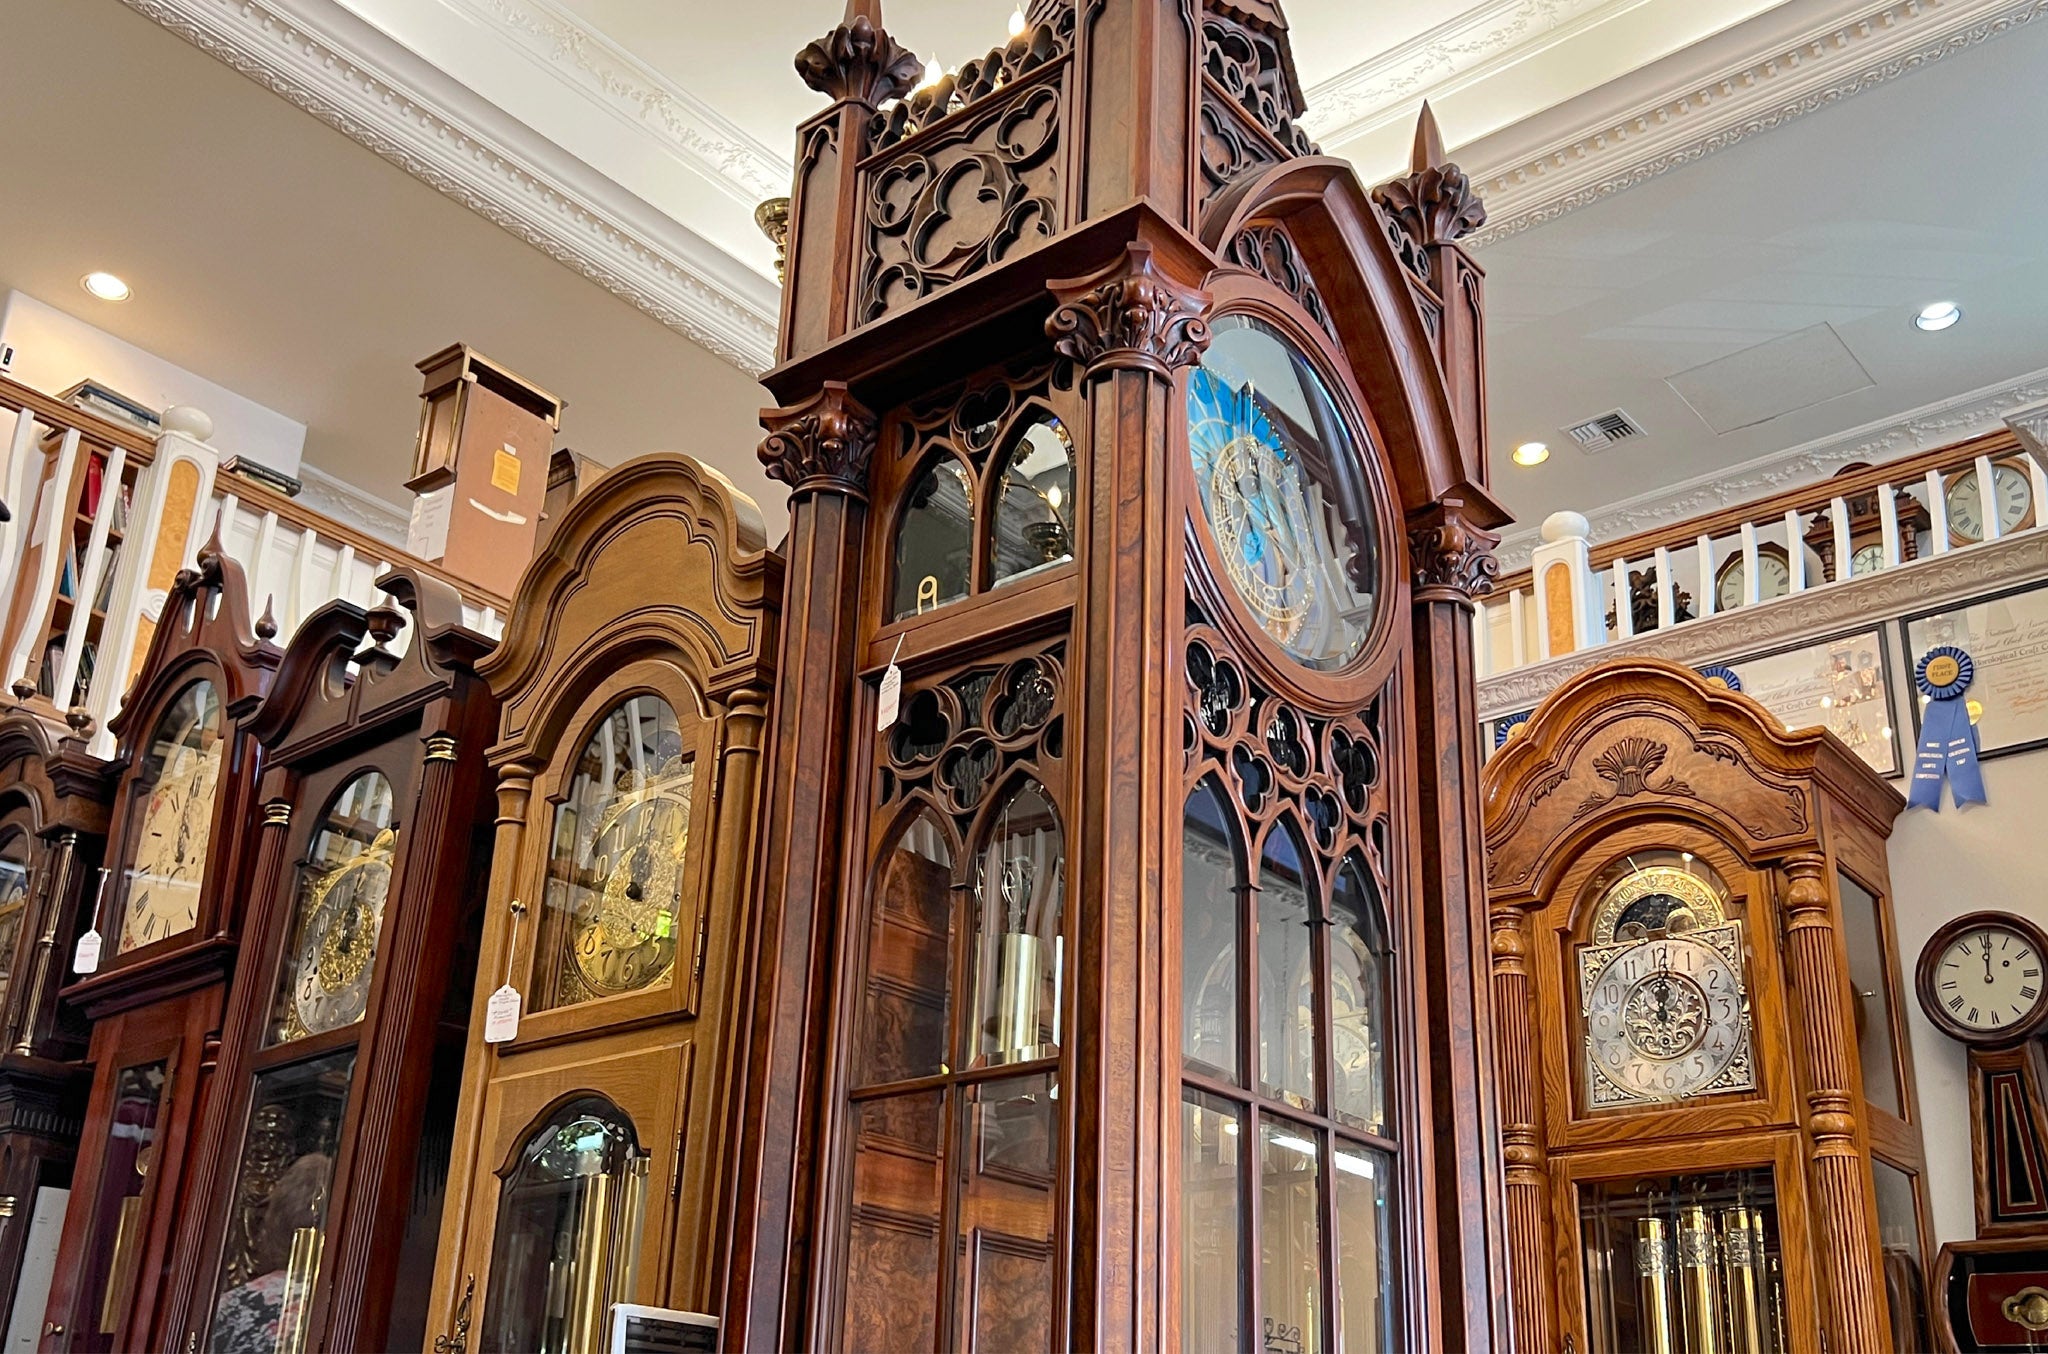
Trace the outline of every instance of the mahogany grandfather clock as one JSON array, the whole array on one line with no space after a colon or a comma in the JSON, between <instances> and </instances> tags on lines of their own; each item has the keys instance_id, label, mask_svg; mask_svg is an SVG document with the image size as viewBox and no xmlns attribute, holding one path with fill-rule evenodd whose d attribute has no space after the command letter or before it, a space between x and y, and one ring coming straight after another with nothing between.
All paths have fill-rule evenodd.
<instances>
[{"instance_id":1,"label":"mahogany grandfather clock","mask_svg":"<svg viewBox=\"0 0 2048 1354\"><path fill-rule=\"evenodd\" d=\"M752 901L761 757L774 674L783 562L767 549L759 509L725 480L686 455L658 453L623 464L584 489L558 517L519 586L500 648L477 665L503 709L488 761L495 780L496 837L440 1237L429 1337L435 1351L608 1354L618 1304L716 1316L732 1262L733 1173L766 1142L737 1118L741 1064L734 1035L749 1007L757 912ZM502 1020L507 992L519 994L517 1021ZM721 1337L721 1350L758 1347Z\"/></svg>"},{"instance_id":2,"label":"mahogany grandfather clock","mask_svg":"<svg viewBox=\"0 0 2048 1354\"><path fill-rule=\"evenodd\" d=\"M260 746L237 722L267 690L279 659L268 617L252 625L241 571L215 541L171 588L136 682L110 727L119 740L105 889L83 895L81 927L103 937L97 972L71 981L61 997L93 1022L89 1058L95 1072L44 1330L44 1351L170 1348L174 1341L163 1323L166 1273L176 1256L178 1211L185 1206L185 1165L218 1057L222 1010L245 908L247 860L256 835Z\"/></svg>"},{"instance_id":3,"label":"mahogany grandfather clock","mask_svg":"<svg viewBox=\"0 0 2048 1354\"><path fill-rule=\"evenodd\" d=\"M1308 142L1283 14L1271 0L1037 0L1017 37L918 90L922 61L889 38L876 0L852 0L840 25L798 56L798 73L832 103L798 130L785 303L762 460L791 489L787 600L765 801L761 984L749 1033L746 1129L765 1149L742 1166L725 1348L908 1351L1502 1349L1507 1329L1478 832L1470 609L1496 573L1483 434L1480 275L1457 241L1484 213L1425 118L1413 173L1374 192Z\"/></svg>"},{"instance_id":4,"label":"mahogany grandfather clock","mask_svg":"<svg viewBox=\"0 0 2048 1354\"><path fill-rule=\"evenodd\" d=\"M286 650L267 698L242 723L265 751L259 833L247 887L250 902L213 1080L190 1166L189 1200L177 1227L166 1322L176 1348L249 1354L421 1349L461 1066L490 833L484 752L496 730L496 707L474 666L492 642L462 626L461 598L441 581L401 568L377 581L387 599L371 610L333 601L305 621Z\"/></svg>"},{"instance_id":5,"label":"mahogany grandfather clock","mask_svg":"<svg viewBox=\"0 0 2048 1354\"><path fill-rule=\"evenodd\" d=\"M83 1059L88 1031L82 1017L57 1002L80 921L78 904L96 878L108 823L112 781L107 764L85 751L91 724L80 711L70 736L25 705L0 717L0 1304L0 1328L9 1324L18 1305L31 1323L41 1313L52 1271L47 1260L23 1270L32 1232L60 1225L91 1077Z\"/></svg>"},{"instance_id":6,"label":"mahogany grandfather clock","mask_svg":"<svg viewBox=\"0 0 2048 1354\"><path fill-rule=\"evenodd\" d=\"M1789 731L1759 703L1666 662L1628 658L1596 667L1558 688L1484 771L1487 861L1517 1350L1613 1354L1877 1354L1928 1349L1924 1159L1884 845L1903 803L1896 791L1824 728Z\"/></svg>"}]
</instances>

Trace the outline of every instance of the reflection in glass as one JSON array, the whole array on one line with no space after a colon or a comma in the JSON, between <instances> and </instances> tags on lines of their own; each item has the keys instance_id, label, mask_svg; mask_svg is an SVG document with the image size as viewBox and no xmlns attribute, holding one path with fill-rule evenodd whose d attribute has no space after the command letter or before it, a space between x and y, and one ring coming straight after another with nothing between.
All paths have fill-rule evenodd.
<instances>
[{"instance_id":1,"label":"reflection in glass","mask_svg":"<svg viewBox=\"0 0 2048 1354\"><path fill-rule=\"evenodd\" d=\"M1883 923L1877 899L1846 873L1837 872L1843 936L1846 944L1854 1005L1855 1029L1865 1097L1872 1106L1897 1116L1901 1113L1901 1094L1894 1052L1889 965L1885 956Z\"/></svg>"},{"instance_id":2,"label":"reflection in glass","mask_svg":"<svg viewBox=\"0 0 2048 1354\"><path fill-rule=\"evenodd\" d=\"M941 1165L945 1092L932 1091L857 1103L848 1117L855 1144L845 1289L843 1349L852 1354L868 1351L923 1351L935 1349L944 1193Z\"/></svg>"},{"instance_id":3,"label":"reflection in glass","mask_svg":"<svg viewBox=\"0 0 2048 1354\"><path fill-rule=\"evenodd\" d=\"M857 1050L857 1084L867 1086L937 1074L947 1061L950 961L954 894L952 853L936 818L926 810L905 826L885 861L872 911L866 976L864 1024Z\"/></svg>"},{"instance_id":4,"label":"reflection in glass","mask_svg":"<svg viewBox=\"0 0 2048 1354\"><path fill-rule=\"evenodd\" d=\"M1671 1354L1783 1354L1785 1326L1801 1318L1787 1311L1773 1180L1768 1168L1582 1183L1577 1189L1589 1354L1632 1354L1649 1349Z\"/></svg>"},{"instance_id":5,"label":"reflection in glass","mask_svg":"<svg viewBox=\"0 0 2048 1354\"><path fill-rule=\"evenodd\" d=\"M948 456L936 460L913 486L897 529L893 618L913 616L967 596L970 586L974 513L971 501L971 482L963 465Z\"/></svg>"},{"instance_id":6,"label":"reflection in glass","mask_svg":"<svg viewBox=\"0 0 2048 1354\"><path fill-rule=\"evenodd\" d=\"M1261 1348L1297 1354L1318 1354L1323 1348L1324 1303L1322 1278L1320 1152L1315 1130L1267 1117L1260 1122L1260 1184Z\"/></svg>"},{"instance_id":7,"label":"reflection in glass","mask_svg":"<svg viewBox=\"0 0 2048 1354\"><path fill-rule=\"evenodd\" d=\"M1241 1234L1240 1205L1243 1166L1240 1151L1242 1116L1229 1102L1191 1089L1183 1092L1181 1131L1181 1207L1182 1341L1185 1354L1238 1354L1244 1277L1239 1252Z\"/></svg>"},{"instance_id":8,"label":"reflection in glass","mask_svg":"<svg viewBox=\"0 0 2048 1354\"><path fill-rule=\"evenodd\" d=\"M141 765L131 785L130 865L124 872L120 954L189 930L196 925L213 815L215 792L223 751L221 702L212 682L201 679L182 689L141 748Z\"/></svg>"},{"instance_id":9,"label":"reflection in glass","mask_svg":"<svg viewBox=\"0 0 2048 1354\"><path fill-rule=\"evenodd\" d=\"M210 1340L212 1354L299 1354L308 1348L310 1312L322 1270L326 1221L337 1146L346 1110L355 1057L352 1047L304 1062L270 1068L256 1075L237 1178L233 1184Z\"/></svg>"},{"instance_id":10,"label":"reflection in glass","mask_svg":"<svg viewBox=\"0 0 2048 1354\"><path fill-rule=\"evenodd\" d=\"M300 866L298 899L265 1046L355 1024L366 1012L397 838L392 785L381 772L370 769L346 782L312 833L307 858Z\"/></svg>"},{"instance_id":11,"label":"reflection in glass","mask_svg":"<svg viewBox=\"0 0 2048 1354\"><path fill-rule=\"evenodd\" d=\"M552 1110L528 1135L503 1183L491 1253L491 1270L485 1291L479 1351L525 1354L599 1354L606 1349L611 1304L632 1299L642 1243L649 1161L630 1118L608 1099L594 1094L578 1096Z\"/></svg>"},{"instance_id":12,"label":"reflection in glass","mask_svg":"<svg viewBox=\"0 0 2048 1354\"><path fill-rule=\"evenodd\" d=\"M1215 321L1213 341L1188 382L1188 423L1196 488L1226 575L1259 626L1294 657L1311 668L1333 670L1347 665L1362 649L1372 626L1378 577L1376 527L1361 449L1312 364L1269 324L1234 314Z\"/></svg>"},{"instance_id":13,"label":"reflection in glass","mask_svg":"<svg viewBox=\"0 0 2048 1354\"><path fill-rule=\"evenodd\" d=\"M1354 1127L1384 1135L1387 1121L1385 1080L1387 949L1376 893L1361 857L1354 851L1339 869L1331 896L1331 1032L1334 1074L1331 1094L1333 1113Z\"/></svg>"},{"instance_id":14,"label":"reflection in glass","mask_svg":"<svg viewBox=\"0 0 2048 1354\"><path fill-rule=\"evenodd\" d=\"M93 1218L76 1312L86 1324L73 1332L69 1349L96 1354L110 1349L129 1308L145 1238L147 1187L157 1163L156 1143L159 1116L169 1077L168 1063L158 1061L121 1068L116 1082L98 1189L92 1196Z\"/></svg>"},{"instance_id":15,"label":"reflection in glass","mask_svg":"<svg viewBox=\"0 0 2048 1354\"><path fill-rule=\"evenodd\" d=\"M1239 1080L1238 1055L1239 998L1238 941L1239 913L1245 885L1230 812L1220 786L1211 777L1199 784L1187 802L1183 827L1182 924L1183 951L1183 1053L1189 1067L1233 1082Z\"/></svg>"},{"instance_id":16,"label":"reflection in glass","mask_svg":"<svg viewBox=\"0 0 2048 1354\"><path fill-rule=\"evenodd\" d=\"M1283 820L1266 838L1258 882L1258 918L1260 1083L1265 1092L1305 1110L1316 1106L1317 1032L1313 951L1314 924L1319 911L1312 898L1303 842L1290 821Z\"/></svg>"},{"instance_id":17,"label":"reflection in glass","mask_svg":"<svg viewBox=\"0 0 2048 1354\"><path fill-rule=\"evenodd\" d=\"M998 584L1072 557L1073 449L1065 425L1049 414L1040 414L1017 435L1000 475L1000 494L990 539L992 584Z\"/></svg>"},{"instance_id":18,"label":"reflection in glass","mask_svg":"<svg viewBox=\"0 0 2048 1354\"><path fill-rule=\"evenodd\" d=\"M1050 1075L968 1086L961 1094L965 1118L954 1173L958 1183L958 1247L956 1320L960 1326L953 1348L1021 1354L1052 1349L1055 1160L1052 1143L1056 1107Z\"/></svg>"},{"instance_id":19,"label":"reflection in glass","mask_svg":"<svg viewBox=\"0 0 2048 1354\"><path fill-rule=\"evenodd\" d=\"M1338 1248L1339 1313L1342 1326L1342 1348L1349 1354L1392 1354L1398 1344L1394 1325L1390 1194L1393 1168L1392 1159L1385 1154L1339 1141L1335 1151L1335 1205Z\"/></svg>"},{"instance_id":20,"label":"reflection in glass","mask_svg":"<svg viewBox=\"0 0 2048 1354\"><path fill-rule=\"evenodd\" d=\"M674 710L659 697L642 694L624 701L606 716L584 746L566 798L558 805L551 844L542 924L543 983L539 1008L555 1007L647 989L667 979L676 961L695 765L688 758Z\"/></svg>"},{"instance_id":21,"label":"reflection in glass","mask_svg":"<svg viewBox=\"0 0 2048 1354\"><path fill-rule=\"evenodd\" d=\"M16 946L29 896L29 839L26 833L16 828L0 829L0 1004L4 1004L13 973Z\"/></svg>"},{"instance_id":22,"label":"reflection in glass","mask_svg":"<svg viewBox=\"0 0 2048 1354\"><path fill-rule=\"evenodd\" d=\"M975 963L976 1021L973 1065L1026 1061L1056 1054L1060 1037L1060 990L1064 975L1064 952L1060 926L1065 894L1063 840L1056 810L1037 783L1026 781L1013 790L993 815L990 840L983 853L977 878Z\"/></svg>"},{"instance_id":23,"label":"reflection in glass","mask_svg":"<svg viewBox=\"0 0 2048 1354\"><path fill-rule=\"evenodd\" d=\"M1872 1159L1885 1290L1896 1347L1918 1349L1935 1347L1929 1336L1929 1315L1919 1228L1919 1209L1912 1175L1881 1159Z\"/></svg>"}]
</instances>

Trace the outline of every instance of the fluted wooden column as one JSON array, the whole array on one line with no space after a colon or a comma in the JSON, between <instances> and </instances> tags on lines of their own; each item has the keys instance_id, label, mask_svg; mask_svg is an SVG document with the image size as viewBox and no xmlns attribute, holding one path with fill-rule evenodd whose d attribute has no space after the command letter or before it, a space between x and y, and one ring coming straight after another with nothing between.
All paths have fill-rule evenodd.
<instances>
[{"instance_id":1,"label":"fluted wooden column","mask_svg":"<svg viewBox=\"0 0 2048 1354\"><path fill-rule=\"evenodd\" d=\"M1530 1025L1533 1000L1529 978L1529 914L1521 908L1500 908L1490 915L1495 1046L1507 1217L1507 1247L1514 1354L1550 1354L1556 1322L1549 1212L1549 1189L1534 1072L1535 1032Z\"/></svg>"},{"instance_id":2,"label":"fluted wooden column","mask_svg":"<svg viewBox=\"0 0 2048 1354\"><path fill-rule=\"evenodd\" d=\"M1853 1090L1851 1000L1846 973L1836 957L1835 913L1831 903L1825 856L1794 856L1784 863L1789 879L1785 902L1790 979L1800 995L1799 1046L1805 1063L1814 1196L1815 1248L1830 1354L1886 1354L1890 1349L1884 1291L1875 1245L1875 1205L1868 1154L1860 1145Z\"/></svg>"},{"instance_id":3,"label":"fluted wooden column","mask_svg":"<svg viewBox=\"0 0 2048 1354\"><path fill-rule=\"evenodd\" d=\"M16 1004L5 1034L7 1048L19 1057L37 1054L37 1013L45 1009L45 995L67 965L68 956L58 956L57 949L68 901L80 894L79 832L67 828L53 837L46 846L38 881L41 898L36 906L42 919L26 969L15 981L26 983L26 997Z\"/></svg>"}]
</instances>

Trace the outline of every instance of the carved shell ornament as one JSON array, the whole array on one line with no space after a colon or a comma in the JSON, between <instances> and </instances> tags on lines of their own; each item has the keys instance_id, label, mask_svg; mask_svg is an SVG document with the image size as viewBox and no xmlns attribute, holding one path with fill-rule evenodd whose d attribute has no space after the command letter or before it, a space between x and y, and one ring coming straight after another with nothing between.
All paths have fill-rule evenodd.
<instances>
[{"instance_id":1,"label":"carved shell ornament","mask_svg":"<svg viewBox=\"0 0 2048 1354\"><path fill-rule=\"evenodd\" d=\"M1615 800L1629 798L1648 792L1689 796L1693 793L1687 783L1668 774L1660 784L1651 784L1650 779L1670 755L1667 745L1640 735L1621 738L1593 759L1593 768L1600 777L1614 786L1613 792L1604 795L1596 791L1580 804L1573 817L1581 817Z\"/></svg>"}]
</instances>

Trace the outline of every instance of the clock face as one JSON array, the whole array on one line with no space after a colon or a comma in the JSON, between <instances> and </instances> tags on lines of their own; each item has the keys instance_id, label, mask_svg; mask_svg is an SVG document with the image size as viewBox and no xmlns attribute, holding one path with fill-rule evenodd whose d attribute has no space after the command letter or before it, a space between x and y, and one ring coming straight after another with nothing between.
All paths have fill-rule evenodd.
<instances>
[{"instance_id":1,"label":"clock face","mask_svg":"<svg viewBox=\"0 0 2048 1354\"><path fill-rule=\"evenodd\" d=\"M268 1041L273 1044L349 1026L362 1018L367 1007L397 842L393 787L383 774L371 769L347 781L312 835L308 858L301 871L295 925Z\"/></svg>"},{"instance_id":2,"label":"clock face","mask_svg":"<svg viewBox=\"0 0 2048 1354\"><path fill-rule=\"evenodd\" d=\"M1968 1031L1994 1037L2037 1016L2043 1000L2042 956L2024 931L1990 918L1956 933L1936 955L1930 980L1932 999L1946 1012L1948 1020Z\"/></svg>"},{"instance_id":3,"label":"clock face","mask_svg":"<svg viewBox=\"0 0 2048 1354\"><path fill-rule=\"evenodd\" d=\"M1885 566L1884 548L1881 542L1875 542L1860 547L1854 550L1851 557L1851 576L1860 578L1882 570Z\"/></svg>"},{"instance_id":4,"label":"clock face","mask_svg":"<svg viewBox=\"0 0 2048 1354\"><path fill-rule=\"evenodd\" d=\"M126 869L119 953L190 931L197 923L218 779L224 749L218 693L211 682L201 680L187 687L172 704L142 748L143 767L131 790L138 815L130 866Z\"/></svg>"},{"instance_id":5,"label":"clock face","mask_svg":"<svg viewBox=\"0 0 2048 1354\"><path fill-rule=\"evenodd\" d=\"M11 826L0 826L0 1001L4 998L11 979L15 946L29 897L29 839L26 832Z\"/></svg>"},{"instance_id":6,"label":"clock face","mask_svg":"<svg viewBox=\"0 0 2048 1354\"><path fill-rule=\"evenodd\" d=\"M1755 1085L1750 1046L1749 1014L1741 974L1740 923L1628 942L1584 947L1579 954L1583 1018L1585 1022L1587 1098L1593 1108L1673 1101L1704 1094L1751 1089Z\"/></svg>"},{"instance_id":7,"label":"clock face","mask_svg":"<svg viewBox=\"0 0 2048 1354\"><path fill-rule=\"evenodd\" d=\"M1257 625L1296 660L1314 669L1335 670L1355 659L1371 632L1378 581L1374 516L1363 475L1363 457L1343 417L1310 362L1269 326L1243 316L1227 316L1215 323L1214 339L1201 365L1188 378L1187 413L1195 487L1226 578Z\"/></svg>"},{"instance_id":8,"label":"clock face","mask_svg":"<svg viewBox=\"0 0 2048 1354\"><path fill-rule=\"evenodd\" d=\"M1774 551L1759 550L1757 557L1758 593L1760 601L1786 595L1790 589L1790 572L1788 560ZM1738 555L1722 570L1717 588L1716 611L1732 610L1744 604L1745 571L1743 558Z\"/></svg>"},{"instance_id":9,"label":"clock face","mask_svg":"<svg viewBox=\"0 0 2048 1354\"><path fill-rule=\"evenodd\" d=\"M1985 535L1983 506L1977 471L1974 466L1947 483L1946 494L1946 516L1951 539L1967 542L1981 541ZM2032 490L2029 476L2023 467L2009 462L1993 464L1993 491L2001 536L2015 530L2028 516L2032 507Z\"/></svg>"},{"instance_id":10,"label":"clock face","mask_svg":"<svg viewBox=\"0 0 2048 1354\"><path fill-rule=\"evenodd\" d=\"M611 712L585 748L567 800L558 808L547 893L555 970L547 1004L560 1005L643 990L668 980L676 962L694 777L672 709L656 697L639 695Z\"/></svg>"}]
</instances>

